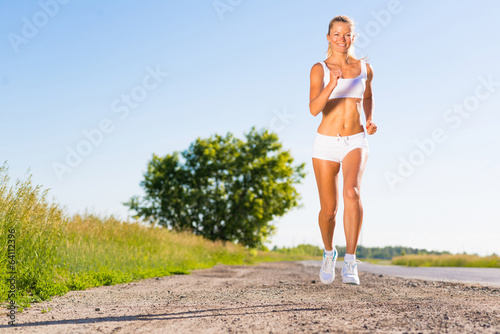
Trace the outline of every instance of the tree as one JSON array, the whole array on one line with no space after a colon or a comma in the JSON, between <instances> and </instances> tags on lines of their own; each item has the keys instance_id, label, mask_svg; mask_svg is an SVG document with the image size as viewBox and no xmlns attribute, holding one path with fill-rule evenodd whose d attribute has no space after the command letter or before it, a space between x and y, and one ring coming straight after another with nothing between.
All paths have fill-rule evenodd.
<instances>
[{"instance_id":1,"label":"tree","mask_svg":"<svg viewBox=\"0 0 500 334\"><path fill-rule=\"evenodd\" d=\"M188 230L211 240L219 240L236 242L252 248L261 247L275 231L273 220L299 205L300 196L294 187L305 177L304 169L305 163L292 167L293 159L289 151L284 151L276 134L263 129L259 132L253 127L245 134L246 142L238 139L228 132L225 137L216 134L207 139L197 138L187 150L160 157L154 153L140 184L146 193L143 198L135 196L124 204L136 212L134 217L175 230ZM185 161L180 162L180 154Z\"/></svg>"}]
</instances>

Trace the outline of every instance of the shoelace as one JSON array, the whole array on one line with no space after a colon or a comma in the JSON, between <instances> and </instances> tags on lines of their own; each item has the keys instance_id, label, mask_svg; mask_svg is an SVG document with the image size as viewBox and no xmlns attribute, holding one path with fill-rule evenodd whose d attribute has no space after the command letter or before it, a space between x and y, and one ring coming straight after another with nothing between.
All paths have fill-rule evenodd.
<instances>
[{"instance_id":1,"label":"shoelace","mask_svg":"<svg viewBox=\"0 0 500 334\"><path fill-rule=\"evenodd\" d=\"M328 269L329 261L324 261L323 267L323 271L326 271Z\"/></svg>"},{"instance_id":2,"label":"shoelace","mask_svg":"<svg viewBox=\"0 0 500 334\"><path fill-rule=\"evenodd\" d=\"M331 261L323 261L323 270L325 271L327 270L329 265L330 265ZM333 254L334 255L326 255L328 254L324 253L324 258L328 257L326 256L332 257L332 262L334 257L335 259L335 250Z\"/></svg>"},{"instance_id":3,"label":"shoelace","mask_svg":"<svg viewBox=\"0 0 500 334\"><path fill-rule=\"evenodd\" d=\"M357 259L354 261L344 261L346 265L346 270L347 274L354 274L354 271L356 267L357 263L363 263L359 260Z\"/></svg>"},{"instance_id":4,"label":"shoelace","mask_svg":"<svg viewBox=\"0 0 500 334\"><path fill-rule=\"evenodd\" d=\"M346 146L349 145L347 141L348 141L349 137L345 137L340 135L341 134L337 134L339 138L337 139L340 140L342 138L344 142L345 147Z\"/></svg>"}]
</instances>

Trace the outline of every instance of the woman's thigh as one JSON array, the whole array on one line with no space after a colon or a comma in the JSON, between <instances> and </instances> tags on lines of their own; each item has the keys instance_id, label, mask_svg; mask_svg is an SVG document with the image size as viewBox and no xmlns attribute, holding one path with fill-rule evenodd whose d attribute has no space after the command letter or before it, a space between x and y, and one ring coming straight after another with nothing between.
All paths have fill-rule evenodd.
<instances>
[{"instance_id":1,"label":"woman's thigh","mask_svg":"<svg viewBox=\"0 0 500 334\"><path fill-rule=\"evenodd\" d=\"M368 157L369 151L363 148L356 148L347 153L343 161L342 168L343 177L344 181L343 187L344 191L344 197L349 192L353 190L359 192L362 177Z\"/></svg>"},{"instance_id":2,"label":"woman's thigh","mask_svg":"<svg viewBox=\"0 0 500 334\"><path fill-rule=\"evenodd\" d=\"M312 158L313 166L319 194L321 209L325 214L333 214L336 212L338 205L338 176L340 169L340 163L334 161Z\"/></svg>"}]
</instances>

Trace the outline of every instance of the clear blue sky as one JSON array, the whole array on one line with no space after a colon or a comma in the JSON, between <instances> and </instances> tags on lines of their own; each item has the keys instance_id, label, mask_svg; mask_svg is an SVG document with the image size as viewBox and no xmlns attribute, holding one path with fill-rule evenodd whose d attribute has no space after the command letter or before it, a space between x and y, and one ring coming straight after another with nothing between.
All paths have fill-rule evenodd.
<instances>
[{"instance_id":1,"label":"clear blue sky","mask_svg":"<svg viewBox=\"0 0 500 334\"><path fill-rule=\"evenodd\" d=\"M40 1L0 1L0 159L8 162L11 178L22 178L30 167L35 183L51 189L48 194L72 213L90 211L127 218L127 210L121 203L142 192L139 183L152 153L162 155L186 149L195 138L230 132L241 138L253 126L273 129L298 163L306 162L308 175L299 187L304 207L294 209L277 221L278 231L270 245L290 246L302 243L322 245L317 220L319 201L311 161L312 141L322 117L309 114L309 76L312 65L325 58L327 25L335 15L345 14L355 19L359 36L357 56L367 56L374 69L374 119L379 131L369 138L370 154L361 189L365 215L360 245L369 246L399 245L445 251L485 254L500 253L500 215L496 207L500 198L500 159L498 154L500 114L500 46L498 42L500 2L494 1L463 2L449 1L238 1L144 1ZM337 245L344 245L341 202L334 239ZM83 153L81 159L67 156L72 151ZM91 134L92 144L83 133Z\"/></svg>"}]
</instances>

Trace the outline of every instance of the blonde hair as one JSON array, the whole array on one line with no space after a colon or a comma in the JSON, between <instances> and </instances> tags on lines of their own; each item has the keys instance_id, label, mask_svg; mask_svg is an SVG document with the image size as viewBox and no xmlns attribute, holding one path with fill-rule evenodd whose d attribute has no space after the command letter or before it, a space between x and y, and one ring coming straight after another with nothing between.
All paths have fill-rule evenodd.
<instances>
[{"instance_id":1,"label":"blonde hair","mask_svg":"<svg viewBox=\"0 0 500 334\"><path fill-rule=\"evenodd\" d=\"M355 22L351 19L348 17L344 15L338 15L331 20L329 24L328 33L327 35L329 35L332 28L335 22L340 22L349 24L351 31L352 35L356 37L355 28ZM348 56L356 60L358 60L358 59L355 54L355 47L352 43L348 50ZM328 49L326 55L328 59L333 53L330 42L329 44L328 42ZM367 57L362 57L365 58Z\"/></svg>"}]
</instances>

